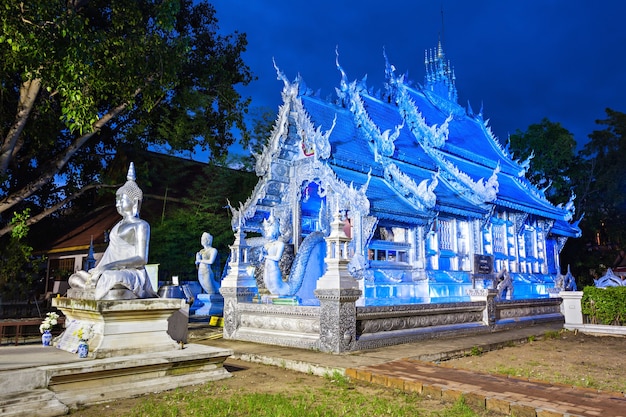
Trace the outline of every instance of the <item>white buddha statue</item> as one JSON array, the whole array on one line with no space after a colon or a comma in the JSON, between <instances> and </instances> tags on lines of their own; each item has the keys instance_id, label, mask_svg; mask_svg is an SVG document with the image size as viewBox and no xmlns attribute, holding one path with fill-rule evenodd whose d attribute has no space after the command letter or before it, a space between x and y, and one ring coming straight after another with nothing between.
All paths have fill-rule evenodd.
<instances>
[{"instance_id":1,"label":"white buddha statue","mask_svg":"<svg viewBox=\"0 0 626 417\"><path fill-rule=\"evenodd\" d=\"M81 270L71 275L69 279L69 284L73 289L82 290L83 294L93 292L93 298L97 300L106 299L121 299L150 298L158 297L151 285L145 266L148 261L148 253L150 233L150 227L147 222L139 218L139 213L143 195L141 190L135 182L135 174L134 165L131 161L127 177L127 182L116 191L116 208L122 218L112 229L109 235L109 245L95 268L88 271Z\"/></svg>"}]
</instances>

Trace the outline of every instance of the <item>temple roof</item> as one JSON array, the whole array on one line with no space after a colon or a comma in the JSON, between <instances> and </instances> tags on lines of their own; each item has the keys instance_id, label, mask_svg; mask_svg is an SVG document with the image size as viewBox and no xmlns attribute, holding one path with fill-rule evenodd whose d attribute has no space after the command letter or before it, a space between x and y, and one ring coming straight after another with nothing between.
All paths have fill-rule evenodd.
<instances>
[{"instance_id":1,"label":"temple roof","mask_svg":"<svg viewBox=\"0 0 626 417\"><path fill-rule=\"evenodd\" d=\"M333 104L310 97L304 96L302 102L313 123L329 130L335 119L335 126L329 138L332 146L332 154L330 163L338 177L347 183L353 183L360 186L367 182L368 172L373 176L367 191L367 196L370 201L372 210L378 217L410 223L423 223L418 218L427 219L431 215L418 209L397 192L384 178L384 169L380 164L372 163L372 152L365 139L361 138L350 113L344 109L338 109ZM436 162L424 152L423 148L417 145L408 131L404 131L396 141L397 163L401 171L409 176L417 183L426 180L431 180L436 169ZM435 190L438 200L437 211L471 217L483 217L487 212L486 208L478 207L460 196L446 182L439 182ZM388 106L371 106L390 119L382 122L381 129L389 128L394 122L401 123L398 113Z\"/></svg>"},{"instance_id":2,"label":"temple roof","mask_svg":"<svg viewBox=\"0 0 626 417\"><path fill-rule=\"evenodd\" d=\"M283 98L285 103L281 109L269 149L285 147L287 143L302 142L303 153L291 144L289 158L304 160L310 157L327 164L343 183L363 187L370 204L370 212L377 218L412 224L424 224L439 214L475 218L486 218L498 207L547 219L558 224L553 233L565 236L576 236L581 233L576 224L569 224L573 213L571 200L566 207L556 206L548 201L543 192L524 177L529 163L514 160L493 134L481 112L477 114L457 104L455 77L448 62L443 61L443 50L440 46L426 58L427 75L424 86L415 86L395 74L395 68L387 62L385 91L378 95L372 94L363 81L348 82L344 69L337 63L341 76L336 99L331 101L312 95L299 77L291 84L277 68L279 77L284 83ZM267 159L257 166L257 175L265 175L271 165Z\"/></svg>"}]
</instances>

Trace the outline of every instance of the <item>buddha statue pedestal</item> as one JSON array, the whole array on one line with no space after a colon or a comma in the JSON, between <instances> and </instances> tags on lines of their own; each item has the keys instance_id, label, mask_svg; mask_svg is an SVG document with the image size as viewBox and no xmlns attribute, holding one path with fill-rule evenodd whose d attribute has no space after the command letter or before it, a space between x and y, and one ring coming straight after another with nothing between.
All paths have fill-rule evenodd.
<instances>
[{"instance_id":1,"label":"buddha statue pedestal","mask_svg":"<svg viewBox=\"0 0 626 417\"><path fill-rule=\"evenodd\" d=\"M83 339L87 339L89 346L89 357L95 359L165 351L179 349L179 345L168 333L168 319L175 313L185 307L185 299L155 298L124 300L104 300L82 299L60 297L52 299L52 306L61 310L66 318L66 331L52 342L57 348L71 352L76 352L80 341L79 332L82 328Z\"/></svg>"},{"instance_id":2,"label":"buddha statue pedestal","mask_svg":"<svg viewBox=\"0 0 626 417\"><path fill-rule=\"evenodd\" d=\"M57 364L44 367L50 389L54 392L54 397L71 409L83 406L156 392L227 378L232 376L222 364L232 354L232 350L196 344L180 344L174 341L168 333L168 319L186 307L185 299L157 298L126 300L104 300L61 298L53 298L53 305L61 310L66 316L66 330L53 344L60 349L76 352L79 341L78 330L82 329L83 337L88 336L89 353L87 358L79 358L78 354L74 362Z\"/></svg>"}]
</instances>

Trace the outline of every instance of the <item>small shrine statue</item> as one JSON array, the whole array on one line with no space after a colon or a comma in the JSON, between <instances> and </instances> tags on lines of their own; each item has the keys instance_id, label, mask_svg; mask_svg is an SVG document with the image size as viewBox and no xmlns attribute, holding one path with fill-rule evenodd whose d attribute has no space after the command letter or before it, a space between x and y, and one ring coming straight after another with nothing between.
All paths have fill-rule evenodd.
<instances>
[{"instance_id":1,"label":"small shrine statue","mask_svg":"<svg viewBox=\"0 0 626 417\"><path fill-rule=\"evenodd\" d=\"M139 213L143 195L141 190L135 182L135 172L134 165L131 161L125 184L116 191L116 208L122 218L112 229L109 236L109 244L98 264L88 271L80 270L70 276L69 283L71 289L77 290L83 298L115 300L117 299L152 298L157 296L152 287L145 266L148 260L148 251L150 232L149 223L139 218Z\"/></svg>"},{"instance_id":2,"label":"small shrine statue","mask_svg":"<svg viewBox=\"0 0 626 417\"><path fill-rule=\"evenodd\" d=\"M212 265L216 261L218 250L212 247L213 236L206 232L204 232L201 237L201 243L204 248L197 252L195 262L198 273L198 280L206 294L217 294L217 287L214 281L214 273L212 269Z\"/></svg>"},{"instance_id":3,"label":"small shrine statue","mask_svg":"<svg viewBox=\"0 0 626 417\"><path fill-rule=\"evenodd\" d=\"M261 257L264 262L263 280L267 289L274 295L284 296L289 294L290 289L288 283L284 282L282 278L282 274L279 263L284 251L285 245L279 238L280 234L280 222L271 214L269 218L263 221L263 226L264 236L267 240L264 245Z\"/></svg>"},{"instance_id":4,"label":"small shrine statue","mask_svg":"<svg viewBox=\"0 0 626 417\"><path fill-rule=\"evenodd\" d=\"M562 291L577 291L577 287L575 279L571 273L570 266L568 265L567 275L558 274L555 284L555 288L556 288Z\"/></svg>"},{"instance_id":5,"label":"small shrine statue","mask_svg":"<svg viewBox=\"0 0 626 417\"><path fill-rule=\"evenodd\" d=\"M497 287L498 295L498 299L504 299L508 295L512 300L513 296L513 282L511 277L506 268L504 268L497 274L496 278L498 282Z\"/></svg>"}]
</instances>

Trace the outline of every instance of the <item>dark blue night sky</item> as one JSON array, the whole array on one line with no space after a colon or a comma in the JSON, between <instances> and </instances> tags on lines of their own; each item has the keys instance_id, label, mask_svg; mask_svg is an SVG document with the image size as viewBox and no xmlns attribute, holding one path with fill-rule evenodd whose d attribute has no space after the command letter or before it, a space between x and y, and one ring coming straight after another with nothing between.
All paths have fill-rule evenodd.
<instances>
[{"instance_id":1,"label":"dark blue night sky","mask_svg":"<svg viewBox=\"0 0 626 417\"><path fill-rule=\"evenodd\" d=\"M334 95L334 89L339 83L340 75L335 66L335 47L339 48L339 59L350 80L360 80L367 74L367 85L377 90L383 88L384 68L383 48L399 74L408 71L411 81L424 83L424 50L436 47L441 36L445 52L456 72L459 103L467 107L468 99L475 112L483 106L485 116L497 137L504 139L511 133L547 118L560 123L573 134L579 145L587 141L587 135L598 128L594 120L605 117L605 107L626 113L626 3L622 0L601 1L581 0L482 0L467 1L455 0L430 1L402 0L315 0L214 0L220 27L226 34L236 30L247 33L249 44L244 59L259 79L241 93L253 98L253 106L268 106L277 110L281 102L282 81L277 81L272 59L291 81L300 73L307 86L324 97Z\"/></svg>"}]
</instances>

